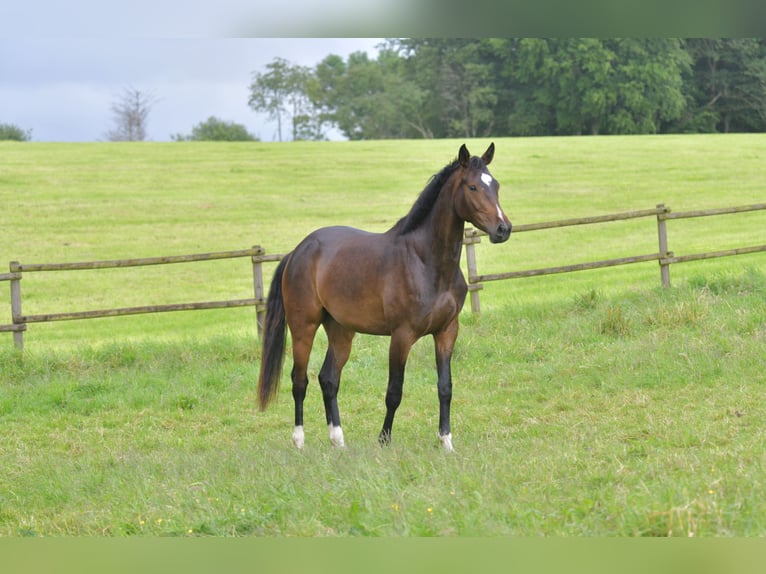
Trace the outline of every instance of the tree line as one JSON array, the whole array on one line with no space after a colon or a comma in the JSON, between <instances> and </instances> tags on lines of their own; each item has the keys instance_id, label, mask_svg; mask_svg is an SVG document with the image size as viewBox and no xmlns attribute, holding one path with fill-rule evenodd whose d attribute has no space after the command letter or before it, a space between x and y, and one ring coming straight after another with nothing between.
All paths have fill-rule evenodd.
<instances>
[{"instance_id":1,"label":"tree line","mask_svg":"<svg viewBox=\"0 0 766 574\"><path fill-rule=\"evenodd\" d=\"M482 39L389 39L381 45L376 59L361 51L344 58L330 54L314 67L298 66L277 57L261 71L253 74L248 105L277 121L279 139L324 139L329 128L335 128L350 140L408 138L726 132L766 132L766 39L692 39L486 38Z\"/></svg>"},{"instance_id":2,"label":"tree line","mask_svg":"<svg viewBox=\"0 0 766 574\"><path fill-rule=\"evenodd\" d=\"M251 76L248 106L276 121L278 140L323 140L332 128L351 140L460 137L731 132L766 132L766 39L640 38L484 38L480 39L388 39L380 45L376 58L359 51L344 59L331 53L313 67L296 65L279 57ZM105 134L109 141L144 141L147 117L158 96L128 86L112 106L115 127ZM174 141L213 140L239 141L256 139L243 125L211 117L193 127L191 134L172 134ZM0 124L0 139L31 140L31 133L12 124Z\"/></svg>"}]
</instances>

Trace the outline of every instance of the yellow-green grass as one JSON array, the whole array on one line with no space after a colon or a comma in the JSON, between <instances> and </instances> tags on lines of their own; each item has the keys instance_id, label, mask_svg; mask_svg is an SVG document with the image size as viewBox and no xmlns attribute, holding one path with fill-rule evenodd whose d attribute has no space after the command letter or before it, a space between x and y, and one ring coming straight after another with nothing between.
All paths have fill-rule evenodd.
<instances>
[{"instance_id":1,"label":"yellow-green grass","mask_svg":"<svg viewBox=\"0 0 766 574\"><path fill-rule=\"evenodd\" d=\"M514 306L465 322L454 360L453 428L457 452L451 457L440 451L436 435L438 405L431 345L425 340L413 348L391 448L379 448L376 438L384 412L386 339L359 336L339 395L348 448L339 451L330 447L317 384L311 383L306 408L307 448L298 453L290 442L292 402L287 387L271 410L259 414L254 405L259 356L251 341L238 336L180 343L124 343L54 352L31 347L23 358L9 351L0 353L0 464L0 536L70 535L287 536L422 535L762 536L766 530L763 384L766 370L766 275L753 271L742 275L721 275L666 292L656 288L607 297L592 291L549 305ZM322 356L314 356L311 369L315 376Z\"/></svg>"},{"instance_id":2,"label":"yellow-green grass","mask_svg":"<svg viewBox=\"0 0 766 574\"><path fill-rule=\"evenodd\" d=\"M454 157L461 141L434 141L208 144L201 143L133 144L0 144L0 265L15 260L27 263L116 259L239 249L261 244L271 253L286 253L312 229L333 223L380 231L389 227L407 211L429 177ZM499 139L492 171L501 183L501 202L515 224L650 208L661 202L678 211L764 202L763 171L766 137L761 135ZM249 261L241 260L122 270L28 274L23 281L24 313L32 314L253 296ZM649 219L519 234L502 246L480 245L477 252L481 274L657 252L656 221ZM115 331L122 337L174 337L202 325L200 332L230 333L252 328L251 309L32 325L26 335L29 345L40 339L47 345L84 340L95 342ZM481 293L485 310L522 300L556 297L572 290L595 288L617 291L632 285L654 286L660 280L656 262L622 268L491 284ZM679 254L763 243L764 213L668 222L670 249ZM699 263L673 267L674 282L701 268ZM0 317L10 322L10 304L8 296L0 298ZM468 141L470 150L480 154L490 140ZM703 269L720 269L718 262L705 262ZM759 256L747 256L737 262L760 261ZM273 267L265 266L267 283Z\"/></svg>"}]
</instances>

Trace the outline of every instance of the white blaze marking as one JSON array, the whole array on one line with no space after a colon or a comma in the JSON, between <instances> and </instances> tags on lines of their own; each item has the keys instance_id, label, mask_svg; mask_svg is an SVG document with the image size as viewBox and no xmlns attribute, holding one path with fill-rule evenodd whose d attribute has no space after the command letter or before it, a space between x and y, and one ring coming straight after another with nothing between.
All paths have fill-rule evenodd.
<instances>
[{"instance_id":1,"label":"white blaze marking","mask_svg":"<svg viewBox=\"0 0 766 574\"><path fill-rule=\"evenodd\" d=\"M331 424L328 425L329 431L329 437L332 445L336 447L345 447L343 432L341 426L334 426Z\"/></svg>"},{"instance_id":2,"label":"white blaze marking","mask_svg":"<svg viewBox=\"0 0 766 574\"><path fill-rule=\"evenodd\" d=\"M503 212L498 203L496 206L498 215L501 221L505 221L505 217Z\"/></svg>"},{"instance_id":3,"label":"white blaze marking","mask_svg":"<svg viewBox=\"0 0 766 574\"><path fill-rule=\"evenodd\" d=\"M482 173L481 178L485 185L490 186L490 185L493 180L492 176L490 174L486 173Z\"/></svg>"},{"instance_id":4,"label":"white blaze marking","mask_svg":"<svg viewBox=\"0 0 766 574\"><path fill-rule=\"evenodd\" d=\"M298 449L302 449L304 447L305 439L304 433L303 426L295 426L292 436L292 439L295 445Z\"/></svg>"}]
</instances>

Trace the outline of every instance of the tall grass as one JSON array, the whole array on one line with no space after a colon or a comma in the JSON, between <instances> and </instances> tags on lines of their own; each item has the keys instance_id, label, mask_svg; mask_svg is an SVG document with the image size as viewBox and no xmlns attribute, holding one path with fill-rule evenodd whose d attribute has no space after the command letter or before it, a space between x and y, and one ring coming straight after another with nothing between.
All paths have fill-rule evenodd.
<instances>
[{"instance_id":1,"label":"tall grass","mask_svg":"<svg viewBox=\"0 0 766 574\"><path fill-rule=\"evenodd\" d=\"M0 389L0 462L0 535L289 535L293 536L406 535L557 535L702 536L763 535L766 530L761 389L766 371L766 275L754 270L744 275L703 277L667 293L658 288L609 296L591 290L551 305L512 306L465 322L455 359L454 425L457 454L445 457L436 441L437 403L431 350L425 341L416 346L408 368L405 393L390 448L379 448L376 437L384 412L386 340L360 336L345 374L340 399L348 447L342 451L329 447L318 388L312 385L307 403L307 448L298 453L290 443L292 404L288 393L267 413L256 413L254 385L259 359L251 341L242 338L88 347L65 351L29 350L23 359L9 349L0 354L4 383Z\"/></svg>"}]
</instances>

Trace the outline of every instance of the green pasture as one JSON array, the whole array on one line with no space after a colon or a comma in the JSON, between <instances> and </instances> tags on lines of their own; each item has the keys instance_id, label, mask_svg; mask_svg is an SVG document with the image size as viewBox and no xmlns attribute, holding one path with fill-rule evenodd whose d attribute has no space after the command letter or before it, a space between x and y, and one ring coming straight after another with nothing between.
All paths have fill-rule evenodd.
<instances>
[{"instance_id":1,"label":"green pasture","mask_svg":"<svg viewBox=\"0 0 766 574\"><path fill-rule=\"evenodd\" d=\"M435 141L262 143L70 144L0 144L0 266L12 260L35 263L120 259L240 249L259 244L270 253L286 253L312 229L329 224L344 224L382 232L405 214L430 176L455 157L461 141ZM678 211L764 202L763 169L766 140L763 135L499 139L492 170L501 184L501 202L515 224L651 208L661 202ZM132 269L28 274L22 285L24 313L33 314L253 296L249 261L239 260ZM482 274L657 252L656 221L648 218L626 222L523 233L499 248L485 240L478 248L478 268ZM201 324L200 334L252 333L252 310L236 310L33 325L25 336L31 345L43 340L46 347L72 341L99 343L116 332L117 339L176 338ZM482 295L485 310L531 300L554 299L573 291L596 288L619 292L628 285L653 286L660 282L656 263L623 268L487 285ZM742 215L668 222L670 248L679 254L763 243L763 212ZM699 265L674 266L671 278L681 281ZM10 298L0 297L0 322L10 321ZM482 153L490 140L467 142L474 153ZM708 261L702 269L721 267ZM266 281L274 267L265 266Z\"/></svg>"},{"instance_id":2,"label":"green pasture","mask_svg":"<svg viewBox=\"0 0 766 574\"><path fill-rule=\"evenodd\" d=\"M384 415L387 339L358 335L341 385L340 406L348 448L330 448L317 383L310 385L306 408L306 450L297 453L290 443L292 402L286 373L279 402L265 413L257 412L255 398L259 353L253 308L188 312L29 325L23 355L14 351L11 334L0 333L0 536L127 535L221 536L488 535L729 536L766 534L763 388L766 381L766 267L763 253L671 267L672 289L661 289L657 263L486 284L480 317L465 309L453 365L453 429L456 453L448 457L437 448L438 406L431 340L422 340L413 348L391 447L382 450L375 441ZM101 260L233 250L262 244L269 253L286 253L312 229L333 223L384 231L407 211L430 176L454 158L462 141L424 141L291 143L0 144L0 264ZM663 202L676 212L765 202L766 135L688 136L500 139L491 170L501 184L501 203L515 224L650 208ZM22 283L24 314L252 297L251 263L239 260L131 269L25 274ZM478 246L479 272L493 273L657 252L656 221L649 219L517 234L504 244ZM680 254L763 244L766 213L667 222L671 249ZM6 283L0 284L0 323L11 322ZM311 361L314 372L320 368L324 343L320 335ZM490 140L467 141L471 152L481 154Z\"/></svg>"}]
</instances>

